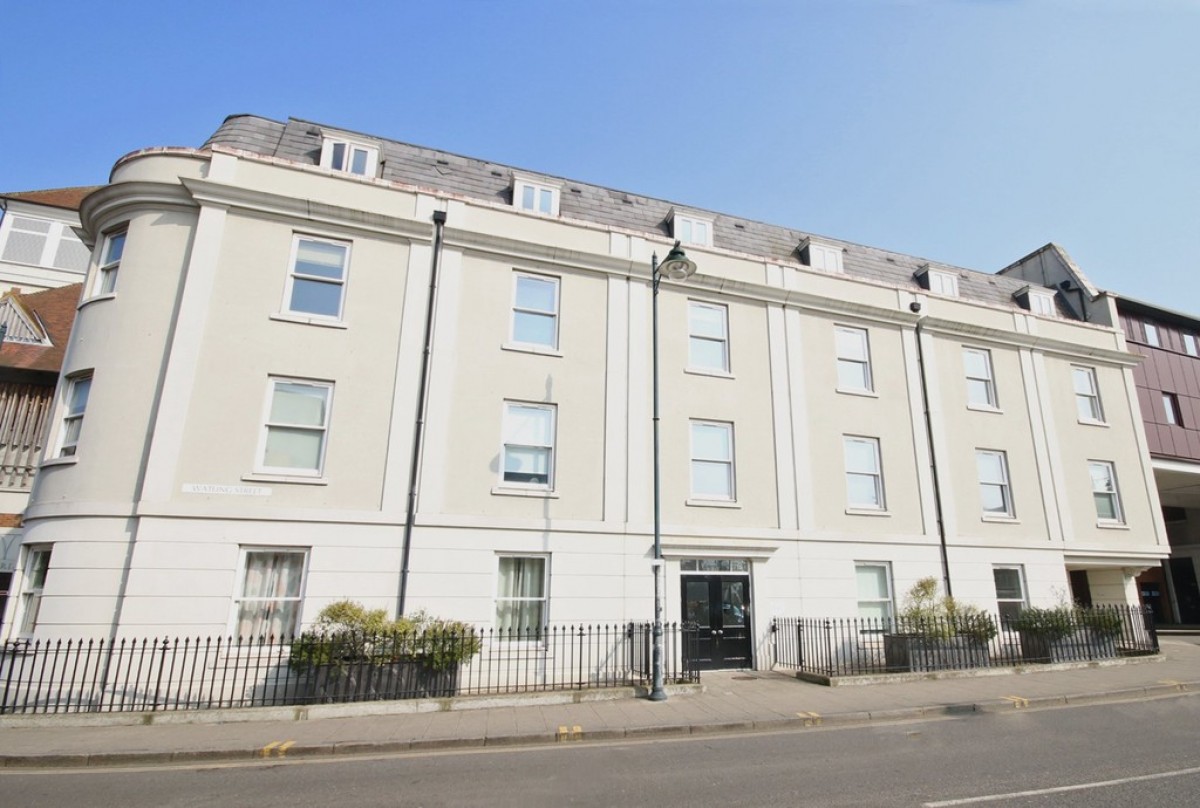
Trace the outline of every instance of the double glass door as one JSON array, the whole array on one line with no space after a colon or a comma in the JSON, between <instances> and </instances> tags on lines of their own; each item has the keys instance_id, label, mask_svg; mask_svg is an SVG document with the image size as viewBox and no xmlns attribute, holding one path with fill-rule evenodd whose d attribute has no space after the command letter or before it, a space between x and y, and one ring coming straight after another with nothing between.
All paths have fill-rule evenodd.
<instances>
[{"instance_id":1,"label":"double glass door","mask_svg":"<svg viewBox=\"0 0 1200 808\"><path fill-rule=\"evenodd\" d=\"M697 666L702 670L752 668L752 652L750 578L745 575L685 575L681 577L682 606L681 613L686 621L695 622L699 627Z\"/></svg>"}]
</instances>

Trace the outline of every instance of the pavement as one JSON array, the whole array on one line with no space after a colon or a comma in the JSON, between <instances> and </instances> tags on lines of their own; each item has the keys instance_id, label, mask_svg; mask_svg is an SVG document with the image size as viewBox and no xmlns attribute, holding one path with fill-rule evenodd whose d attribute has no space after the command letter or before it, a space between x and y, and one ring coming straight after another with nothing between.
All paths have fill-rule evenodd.
<instances>
[{"instance_id":1,"label":"pavement","mask_svg":"<svg viewBox=\"0 0 1200 808\"><path fill-rule=\"evenodd\" d=\"M1161 655L1110 661L891 678L877 677L857 686L827 686L804 681L785 671L728 671L703 673L701 685L669 687L667 701L651 702L632 688L454 699L197 712L23 716L0 716L0 768L27 768L164 765L324 756L375 755L422 750L494 747L821 728L1156 698L1200 693L1200 645L1192 638L1163 636Z\"/></svg>"}]
</instances>

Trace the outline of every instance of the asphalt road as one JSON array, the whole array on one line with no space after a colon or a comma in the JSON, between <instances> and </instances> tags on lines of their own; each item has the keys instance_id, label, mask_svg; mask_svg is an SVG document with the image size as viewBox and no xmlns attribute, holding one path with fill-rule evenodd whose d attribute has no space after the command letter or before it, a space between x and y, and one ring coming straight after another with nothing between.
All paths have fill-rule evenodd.
<instances>
[{"instance_id":1,"label":"asphalt road","mask_svg":"<svg viewBox=\"0 0 1200 808\"><path fill-rule=\"evenodd\" d=\"M988 806L1013 807L1200 806L1200 694L1156 700L851 728L613 743L596 743L504 750L415 754L356 760L311 760L202 767L0 773L0 804L17 808L48 806L113 807L241 806L303 808L307 806L523 806L855 806Z\"/></svg>"}]
</instances>

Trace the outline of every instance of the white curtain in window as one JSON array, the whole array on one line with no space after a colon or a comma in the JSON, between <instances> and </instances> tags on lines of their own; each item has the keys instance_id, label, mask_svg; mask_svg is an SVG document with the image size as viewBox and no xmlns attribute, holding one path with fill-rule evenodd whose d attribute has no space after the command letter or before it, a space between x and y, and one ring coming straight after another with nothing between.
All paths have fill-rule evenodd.
<instances>
[{"instance_id":1,"label":"white curtain in window","mask_svg":"<svg viewBox=\"0 0 1200 808\"><path fill-rule=\"evenodd\" d=\"M500 558L497 606L497 627L502 631L526 631L541 628L544 620L545 558Z\"/></svg>"},{"instance_id":2,"label":"white curtain in window","mask_svg":"<svg viewBox=\"0 0 1200 808\"><path fill-rule=\"evenodd\" d=\"M253 552L247 554L245 574L237 628L238 637L248 638L289 636L295 631L300 601L300 589L305 554L296 552Z\"/></svg>"}]
</instances>

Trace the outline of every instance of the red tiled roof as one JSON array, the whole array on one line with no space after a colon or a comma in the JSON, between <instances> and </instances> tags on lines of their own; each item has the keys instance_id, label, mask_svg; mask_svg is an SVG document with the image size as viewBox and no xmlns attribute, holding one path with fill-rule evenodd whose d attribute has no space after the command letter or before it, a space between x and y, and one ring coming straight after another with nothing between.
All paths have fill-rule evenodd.
<instances>
[{"instance_id":1,"label":"red tiled roof","mask_svg":"<svg viewBox=\"0 0 1200 808\"><path fill-rule=\"evenodd\" d=\"M83 199L88 195L102 186L78 186L76 187L26 191L22 192L0 193L0 198L17 200L35 204L78 211Z\"/></svg>"},{"instance_id":2,"label":"red tiled roof","mask_svg":"<svg viewBox=\"0 0 1200 808\"><path fill-rule=\"evenodd\" d=\"M26 310L40 318L53 345L43 346L6 342L0 345L0 367L51 372L56 373L60 370L82 289L82 284L73 284L68 286L31 293L14 295Z\"/></svg>"}]
</instances>

